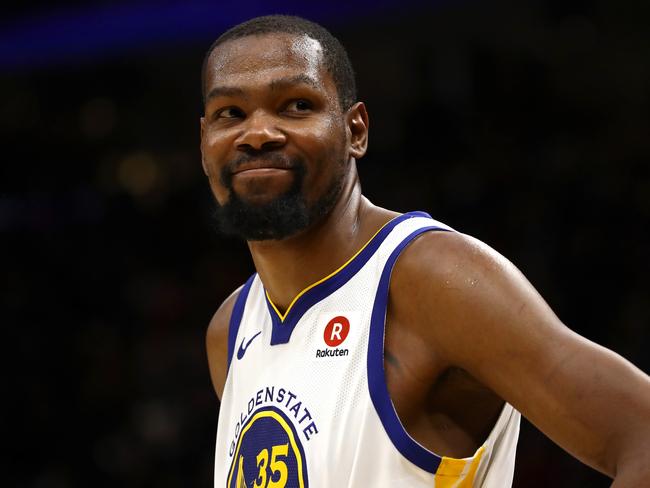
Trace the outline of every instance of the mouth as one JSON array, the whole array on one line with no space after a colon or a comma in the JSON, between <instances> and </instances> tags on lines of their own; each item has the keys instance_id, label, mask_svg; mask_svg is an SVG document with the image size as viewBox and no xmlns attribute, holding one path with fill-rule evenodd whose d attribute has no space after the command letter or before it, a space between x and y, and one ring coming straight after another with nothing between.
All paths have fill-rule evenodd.
<instances>
[{"instance_id":1,"label":"mouth","mask_svg":"<svg viewBox=\"0 0 650 488\"><path fill-rule=\"evenodd\" d=\"M232 175L235 178L246 178L265 177L269 177L285 175L291 172L291 169L271 167L261 167L259 168L253 168L244 170L240 170Z\"/></svg>"},{"instance_id":2,"label":"mouth","mask_svg":"<svg viewBox=\"0 0 650 488\"><path fill-rule=\"evenodd\" d=\"M298 159L293 160L283 154L269 154L254 158L243 158L233 161L222 169L221 180L225 187L241 192L249 192L252 185L269 189L276 187L286 190L292 186L301 182L305 172L304 164Z\"/></svg>"},{"instance_id":3,"label":"mouth","mask_svg":"<svg viewBox=\"0 0 650 488\"><path fill-rule=\"evenodd\" d=\"M232 173L234 175L253 175L257 174L261 175L266 174L272 174L276 172L282 172L291 171L292 167L288 164L268 161L251 161L253 162L244 163L238 166Z\"/></svg>"}]
</instances>

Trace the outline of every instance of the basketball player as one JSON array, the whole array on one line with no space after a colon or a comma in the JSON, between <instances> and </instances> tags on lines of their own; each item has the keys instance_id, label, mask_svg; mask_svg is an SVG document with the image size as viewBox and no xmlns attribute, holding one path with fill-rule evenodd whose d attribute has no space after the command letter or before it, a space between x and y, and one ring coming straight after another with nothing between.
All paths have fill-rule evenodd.
<instances>
[{"instance_id":1,"label":"basketball player","mask_svg":"<svg viewBox=\"0 0 650 488\"><path fill-rule=\"evenodd\" d=\"M650 487L650 378L620 356L581 337L565 327L516 268L492 249L421 212L400 214L374 205L362 195L355 162L365 155L368 141L368 115L364 103L357 101L352 69L342 45L322 27L295 17L273 16L254 19L231 29L214 42L203 64L205 113L201 120L202 163L218 205L218 218L223 231L246 239L257 271L219 307L207 330L207 349L212 380L220 401L214 480L217 487L510 487L521 412L548 436L581 461L610 476L616 487Z\"/></svg>"}]
</instances>

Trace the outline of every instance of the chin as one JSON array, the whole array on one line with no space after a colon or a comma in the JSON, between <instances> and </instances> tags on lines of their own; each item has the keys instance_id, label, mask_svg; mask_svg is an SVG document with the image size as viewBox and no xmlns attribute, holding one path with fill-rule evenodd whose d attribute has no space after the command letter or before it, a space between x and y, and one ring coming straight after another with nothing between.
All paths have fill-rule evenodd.
<instances>
[{"instance_id":1,"label":"chin","mask_svg":"<svg viewBox=\"0 0 650 488\"><path fill-rule=\"evenodd\" d=\"M237 199L243 203L243 204L248 205L259 207L265 206L273 203L283 198L287 194L284 192L265 193L250 195L243 195L237 194Z\"/></svg>"}]
</instances>

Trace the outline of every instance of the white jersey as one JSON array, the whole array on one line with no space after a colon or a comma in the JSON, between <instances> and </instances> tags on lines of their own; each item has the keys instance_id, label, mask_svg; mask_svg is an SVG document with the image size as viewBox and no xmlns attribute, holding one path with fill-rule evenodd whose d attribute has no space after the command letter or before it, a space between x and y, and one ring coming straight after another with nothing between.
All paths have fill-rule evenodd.
<instances>
[{"instance_id":1,"label":"white jersey","mask_svg":"<svg viewBox=\"0 0 650 488\"><path fill-rule=\"evenodd\" d=\"M520 414L506 403L490 435L471 458L457 459L437 455L416 442L403 428L389 396L383 364L385 318L391 270L401 251L418 235L427 231L452 229L421 212L412 212L393 219L378 231L372 239L341 268L303 291L282 316L269 299L258 275L253 275L239 293L231 316L228 343L228 372L219 413L215 466L215 487L317 487L369 487L378 488L411 487L479 487L502 488L511 486Z\"/></svg>"}]
</instances>

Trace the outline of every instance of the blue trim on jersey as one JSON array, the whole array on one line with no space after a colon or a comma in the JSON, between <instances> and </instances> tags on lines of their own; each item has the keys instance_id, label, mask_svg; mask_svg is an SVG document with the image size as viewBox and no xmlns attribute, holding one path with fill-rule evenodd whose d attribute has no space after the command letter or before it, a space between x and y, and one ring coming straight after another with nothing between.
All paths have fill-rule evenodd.
<instances>
[{"instance_id":1,"label":"blue trim on jersey","mask_svg":"<svg viewBox=\"0 0 650 488\"><path fill-rule=\"evenodd\" d=\"M406 237L393 251L387 260L381 275L372 311L369 338L367 363L368 383L371 400L388 436L398 451L411 462L426 471L434 475L441 461L441 457L426 449L411 437L405 430L399 419L389 395L384 370L384 354L385 322L388 299L390 279L395 262L405 247L412 242L414 238L425 232L436 230L441 231L449 230L436 226L428 226L416 230Z\"/></svg>"},{"instance_id":2,"label":"blue trim on jersey","mask_svg":"<svg viewBox=\"0 0 650 488\"><path fill-rule=\"evenodd\" d=\"M229 322L228 339L228 350L227 369L229 369L236 345L236 340L239 328L245 307L246 301L256 274L255 272L247 281L242 288L239 293L233 308Z\"/></svg>"},{"instance_id":3,"label":"blue trim on jersey","mask_svg":"<svg viewBox=\"0 0 650 488\"><path fill-rule=\"evenodd\" d=\"M295 327L305 313L313 306L334 292L346 283L366 264L395 226L404 221L416 217L424 217L431 219L430 215L425 212L413 211L396 217L387 223L362 250L358 255L341 270L326 280L305 292L293 305L284 321L278 316L268 298L264 293L272 324L271 345L288 343Z\"/></svg>"}]
</instances>

